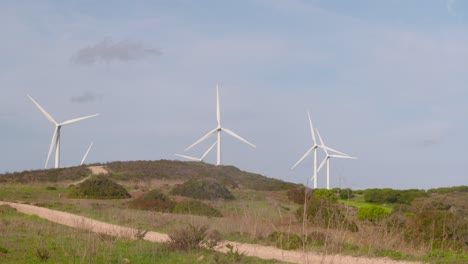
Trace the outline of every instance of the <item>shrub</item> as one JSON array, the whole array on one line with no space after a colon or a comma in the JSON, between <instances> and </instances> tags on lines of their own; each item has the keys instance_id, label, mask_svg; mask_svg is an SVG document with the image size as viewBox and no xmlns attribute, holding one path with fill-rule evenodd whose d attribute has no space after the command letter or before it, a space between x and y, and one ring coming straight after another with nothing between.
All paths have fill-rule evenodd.
<instances>
[{"instance_id":1,"label":"shrub","mask_svg":"<svg viewBox=\"0 0 468 264\"><path fill-rule=\"evenodd\" d=\"M368 189L364 191L364 197L366 202L376 203L381 204L388 203L392 203L409 204L415 199L419 197L426 197L429 195L423 190L412 189L408 190L396 190L388 188L382 189Z\"/></svg>"},{"instance_id":2,"label":"shrub","mask_svg":"<svg viewBox=\"0 0 468 264\"><path fill-rule=\"evenodd\" d=\"M456 192L468 192L468 186L465 186L461 185L463 186L446 187L431 189L428 190L429 193L437 193L442 194Z\"/></svg>"},{"instance_id":3,"label":"shrub","mask_svg":"<svg viewBox=\"0 0 468 264\"><path fill-rule=\"evenodd\" d=\"M342 199L346 200L350 199L354 197L354 194L352 190L348 188L344 189L340 189L339 192L339 198Z\"/></svg>"},{"instance_id":4,"label":"shrub","mask_svg":"<svg viewBox=\"0 0 468 264\"><path fill-rule=\"evenodd\" d=\"M214 217L222 217L222 215L220 211L210 205L194 200L190 200L192 201L184 201L177 204L175 206L172 211L173 213L182 214L187 214L198 215Z\"/></svg>"},{"instance_id":5,"label":"shrub","mask_svg":"<svg viewBox=\"0 0 468 264\"><path fill-rule=\"evenodd\" d=\"M305 199L309 200L311 196L311 190L307 188L303 187L298 187L296 188L295 188L288 190L287 194L288 200L289 200L297 204L303 204L305 200ZM305 195L307 190L307 198Z\"/></svg>"},{"instance_id":6,"label":"shrub","mask_svg":"<svg viewBox=\"0 0 468 264\"><path fill-rule=\"evenodd\" d=\"M306 217L309 222L314 225L319 227L328 228L343 228L353 232L357 232L358 228L356 224L347 218L346 210L342 205L332 201L332 200L323 199L311 198L307 204L306 211ZM300 220L302 220L304 207L298 208L296 212L296 217Z\"/></svg>"},{"instance_id":7,"label":"shrub","mask_svg":"<svg viewBox=\"0 0 468 264\"><path fill-rule=\"evenodd\" d=\"M368 189L364 191L364 198L366 202L376 203L380 204L389 203L396 203L397 201L397 191L389 188L386 188L382 189Z\"/></svg>"},{"instance_id":8,"label":"shrub","mask_svg":"<svg viewBox=\"0 0 468 264\"><path fill-rule=\"evenodd\" d=\"M462 216L453 214L449 211L435 210L425 210L407 219L404 235L407 240L418 243L431 243L432 248L457 250L464 249L466 250L468 243L468 220L464 219Z\"/></svg>"},{"instance_id":9,"label":"shrub","mask_svg":"<svg viewBox=\"0 0 468 264\"><path fill-rule=\"evenodd\" d=\"M207 233L205 240L207 248L213 248L218 245L218 244L223 238L222 234L217 230L213 230Z\"/></svg>"},{"instance_id":10,"label":"shrub","mask_svg":"<svg viewBox=\"0 0 468 264\"><path fill-rule=\"evenodd\" d=\"M330 201L335 202L339 199L338 198L333 192L333 191L326 189L317 189L313 190L313 197L317 199L325 199Z\"/></svg>"},{"instance_id":11,"label":"shrub","mask_svg":"<svg viewBox=\"0 0 468 264\"><path fill-rule=\"evenodd\" d=\"M187 181L180 185L177 185L171 192L172 195L178 195L198 199L212 200L221 199L229 200L234 199L234 197L229 190L214 179L207 178L203 179L194 179Z\"/></svg>"},{"instance_id":12,"label":"shrub","mask_svg":"<svg viewBox=\"0 0 468 264\"><path fill-rule=\"evenodd\" d=\"M296 234L284 232L276 231L272 233L268 236L268 237L271 242L275 243L275 246L282 249L291 250L299 248L302 246L303 242L300 236Z\"/></svg>"},{"instance_id":13,"label":"shrub","mask_svg":"<svg viewBox=\"0 0 468 264\"><path fill-rule=\"evenodd\" d=\"M169 235L169 240L167 244L171 250L180 250L185 251L197 249L202 248L205 241L205 238L207 234L207 226L196 226L189 224L187 227L179 229Z\"/></svg>"},{"instance_id":14,"label":"shrub","mask_svg":"<svg viewBox=\"0 0 468 264\"><path fill-rule=\"evenodd\" d=\"M175 202L165 195L158 190L153 190L129 202L129 207L131 208L143 210L148 210L160 212L172 212L176 204Z\"/></svg>"},{"instance_id":15,"label":"shrub","mask_svg":"<svg viewBox=\"0 0 468 264\"><path fill-rule=\"evenodd\" d=\"M79 185L75 188L71 190L69 197L75 198L96 199L118 199L129 198L130 196L126 189L120 185L116 183L104 176L100 175L94 175Z\"/></svg>"},{"instance_id":16,"label":"shrub","mask_svg":"<svg viewBox=\"0 0 468 264\"><path fill-rule=\"evenodd\" d=\"M381 220L387 216L389 216L388 215L387 211L383 208L379 206L364 206L366 207L361 207L358 212L357 217L360 220L368 220L375 223Z\"/></svg>"}]
</instances>

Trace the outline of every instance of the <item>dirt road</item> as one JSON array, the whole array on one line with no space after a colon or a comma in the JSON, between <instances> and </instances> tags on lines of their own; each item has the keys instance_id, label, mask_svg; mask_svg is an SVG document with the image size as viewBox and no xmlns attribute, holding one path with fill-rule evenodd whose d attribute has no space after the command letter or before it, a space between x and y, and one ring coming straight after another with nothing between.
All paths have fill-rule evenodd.
<instances>
[{"instance_id":1,"label":"dirt road","mask_svg":"<svg viewBox=\"0 0 468 264\"><path fill-rule=\"evenodd\" d=\"M313 252L288 251L266 246L227 241L223 241L214 249L220 252L226 252L230 251L225 247L228 243L232 245L241 253L248 256L252 256L264 259L274 259L286 262L297 263L350 264L414 264L416 262L396 261L386 258L373 258L357 257L338 255L319 255ZM35 215L53 222L76 228L84 229L94 232L101 233L124 238L135 239L135 235L139 231L136 229L119 226L99 221L85 217L68 213L30 205L0 201L0 205L8 205L25 214ZM169 240L169 236L165 234L150 231L146 233L144 239L148 241L161 243Z\"/></svg>"}]
</instances>

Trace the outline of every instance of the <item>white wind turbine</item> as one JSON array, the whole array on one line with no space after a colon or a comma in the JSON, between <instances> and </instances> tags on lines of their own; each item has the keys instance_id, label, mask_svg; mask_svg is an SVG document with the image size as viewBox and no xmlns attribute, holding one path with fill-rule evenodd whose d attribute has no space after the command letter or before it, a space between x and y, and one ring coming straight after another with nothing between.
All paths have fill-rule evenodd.
<instances>
[{"instance_id":1,"label":"white wind turbine","mask_svg":"<svg viewBox=\"0 0 468 264\"><path fill-rule=\"evenodd\" d=\"M214 142L208 149L201 157L202 158L198 158L186 155L178 154L174 154L177 156L191 160L196 161L203 161L204 159L207 155L214 147L217 143L218 142Z\"/></svg>"},{"instance_id":2,"label":"white wind turbine","mask_svg":"<svg viewBox=\"0 0 468 264\"><path fill-rule=\"evenodd\" d=\"M311 133L311 134L313 142L313 146L307 151L305 153L292 167L291 169L293 169L308 156L309 156L312 151L314 152L314 176L313 174L314 189L318 188L317 187L317 171L318 173L317 164L317 148L327 149L334 152L341 154L346 155L346 154L340 152L323 145L323 144L319 145L317 144L313 125L310 117L310 113L308 112L307 111Z\"/></svg>"},{"instance_id":3,"label":"white wind turbine","mask_svg":"<svg viewBox=\"0 0 468 264\"><path fill-rule=\"evenodd\" d=\"M196 145L202 142L207 139L211 136L215 134L217 134L217 161L216 165L220 165L221 163L221 132L225 132L230 135L247 144L255 148L257 147L232 131L221 126L220 108L219 97L219 86L217 82L216 86L217 98L217 106L216 110L217 116L217 127L206 134L186 149L184 150L186 151L190 149Z\"/></svg>"},{"instance_id":4,"label":"white wind turbine","mask_svg":"<svg viewBox=\"0 0 468 264\"><path fill-rule=\"evenodd\" d=\"M330 159L333 158L352 159L358 159L355 157L353 157L346 154L339 152L335 152L343 155L331 154L329 153L325 147L324 149L323 149L326 155L326 156L318 168L318 171L321 171L320 170L325 164L326 162L327 168L327 189L330 189ZM317 128L316 130L319 137L320 142L322 146L326 146L325 145Z\"/></svg>"},{"instance_id":5,"label":"white wind turbine","mask_svg":"<svg viewBox=\"0 0 468 264\"><path fill-rule=\"evenodd\" d=\"M80 166L83 165L92 147L94 143L92 141L91 143L82 159L82 160L80 164Z\"/></svg>"},{"instance_id":6,"label":"white wind turbine","mask_svg":"<svg viewBox=\"0 0 468 264\"><path fill-rule=\"evenodd\" d=\"M27 95L31 100L45 116L47 119L55 125L55 128L51 142L45 166L46 169L52 152L55 145L55 168L59 168L60 164L60 131L62 126L70 124L90 118L97 116L98 114L82 117L65 121L61 123L56 122L54 118L48 113L29 95Z\"/></svg>"}]
</instances>

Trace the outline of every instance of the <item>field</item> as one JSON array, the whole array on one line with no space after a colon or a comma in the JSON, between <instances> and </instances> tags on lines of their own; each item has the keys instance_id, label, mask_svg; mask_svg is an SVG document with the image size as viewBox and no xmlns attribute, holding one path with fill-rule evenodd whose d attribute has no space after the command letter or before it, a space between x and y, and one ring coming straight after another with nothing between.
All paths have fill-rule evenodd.
<instances>
[{"instance_id":1,"label":"field","mask_svg":"<svg viewBox=\"0 0 468 264\"><path fill-rule=\"evenodd\" d=\"M290 191L303 187L240 171L233 167L217 167L201 163L160 161L156 162L136 162L109 164L103 165L109 172L106 177L126 188L132 198L120 199L78 199L69 197L81 181L92 174L85 167L14 174L0 175L0 200L25 203L85 216L105 222L139 229L143 231L148 230L170 234L189 226L206 226L210 232L215 230L225 240L274 246L282 249L314 251L318 254L343 254L370 257L387 257L397 260L421 261L433 263L464 263L468 261L466 233L448 231L451 225L468 226L464 204L468 204L467 192L460 190L443 194L435 192L416 198L408 204L379 204L365 201L365 192L356 194L351 198L334 201L313 197L307 203L307 220L303 218L303 205L290 200ZM0 263L35 263L47 258L50 263L122 263L126 258L133 263L153 263L163 259L167 263L194 263L203 259L202 263L234 263L237 257L242 257L242 263L271 263L255 258L249 258L240 254L221 254L208 249L196 249L187 251L171 250L165 244L156 244L138 240L134 241L81 231L48 222L37 217L22 215L2 205L0 215L0 231L3 238L0 242ZM151 191L158 190L175 204L193 201L212 207L221 213L222 217L174 213L167 211L132 209L131 202ZM180 195L171 195L169 191L189 180L202 178L216 178L234 196L232 200L217 199L209 200L194 199ZM437 230L430 230L434 235L426 239L421 233L411 232L405 229L423 216L416 208L422 212L446 212L439 208L426 209L431 204L437 205L441 196L454 204L450 210L459 212L443 216L453 218L439 239ZM383 216L358 219L360 209L374 206L383 208ZM439 215L431 216L433 223L437 223Z\"/></svg>"}]
</instances>

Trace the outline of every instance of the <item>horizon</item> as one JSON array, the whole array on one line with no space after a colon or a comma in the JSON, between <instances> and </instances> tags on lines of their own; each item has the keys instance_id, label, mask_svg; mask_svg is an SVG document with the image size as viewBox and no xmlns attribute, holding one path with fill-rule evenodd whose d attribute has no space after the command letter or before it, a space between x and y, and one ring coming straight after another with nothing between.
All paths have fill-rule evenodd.
<instances>
[{"instance_id":1,"label":"horizon","mask_svg":"<svg viewBox=\"0 0 468 264\"><path fill-rule=\"evenodd\" d=\"M376 188L423 189L464 185L467 181L464 166L468 161L463 152L468 145L465 136L468 132L467 76L468 62L468 3L454 0L376 2L363 0L346 3L337 0L323 1L248 0L240 2L220 2L209 0L195 3L187 1L116 1L111 5L89 1L66 3L25 1L21 3L6 1L0 3L0 19L5 41L0 44L0 83L3 93L0 99L0 145L4 151L0 155L0 172L43 169L54 127L25 95L29 94L58 122L97 113L98 117L64 127L61 132L61 166L78 165L90 143L95 142L85 163L138 160L181 160L174 153L200 157L215 140L207 140L188 151L184 150L216 125L216 81L220 83L221 124L256 145L256 150L224 133L222 143L224 165L232 165L242 170L290 182L306 184L313 175L313 155L291 170L292 165L312 146L307 111L327 146L359 158L355 160L331 160L331 187L358 189ZM214 148L205 158L206 163L216 164L216 152ZM321 169L318 180L319 188L325 188L325 170ZM318 165L325 155L319 150Z\"/></svg>"}]
</instances>

